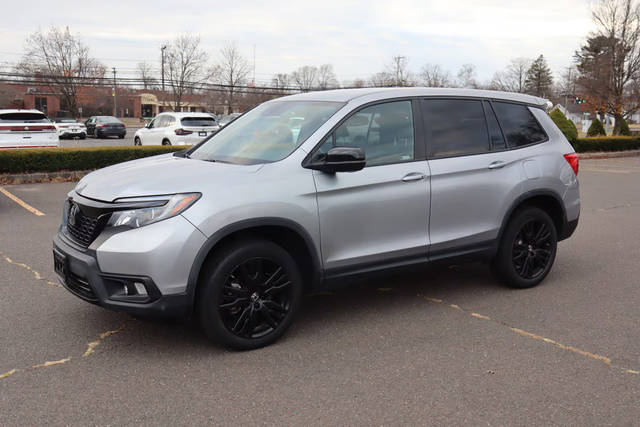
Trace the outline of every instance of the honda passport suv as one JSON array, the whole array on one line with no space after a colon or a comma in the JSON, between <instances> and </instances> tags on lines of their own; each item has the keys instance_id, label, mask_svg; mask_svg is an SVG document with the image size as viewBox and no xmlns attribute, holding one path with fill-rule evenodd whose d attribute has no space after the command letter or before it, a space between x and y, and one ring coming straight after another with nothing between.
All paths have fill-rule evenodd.
<instances>
[{"instance_id":1,"label":"honda passport suv","mask_svg":"<svg viewBox=\"0 0 640 427\"><path fill-rule=\"evenodd\" d=\"M322 288L334 279L434 261L460 259L487 260L499 281L516 288L529 288L543 281L554 263L558 241L568 238L577 226L580 208L577 155L546 112L547 101L529 95L465 89L379 88L324 91L287 96L260 104L197 145L183 151L122 163L90 173L69 193L64 205L62 224L53 241L54 267L65 287L76 296L106 308L132 313L197 318L209 338L235 349L252 349L272 343L288 329L305 293Z\"/></svg>"}]
</instances>

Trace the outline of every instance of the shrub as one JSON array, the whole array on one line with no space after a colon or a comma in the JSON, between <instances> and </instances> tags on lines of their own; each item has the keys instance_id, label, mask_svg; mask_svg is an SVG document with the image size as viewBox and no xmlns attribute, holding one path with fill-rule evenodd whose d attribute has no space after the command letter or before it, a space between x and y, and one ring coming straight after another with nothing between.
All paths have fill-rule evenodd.
<instances>
[{"instance_id":1,"label":"shrub","mask_svg":"<svg viewBox=\"0 0 640 427\"><path fill-rule=\"evenodd\" d=\"M622 120L621 124L620 133L621 136L631 136L631 132L627 122L624 118L620 119Z\"/></svg>"},{"instance_id":2,"label":"shrub","mask_svg":"<svg viewBox=\"0 0 640 427\"><path fill-rule=\"evenodd\" d=\"M623 136L618 136L614 137L596 137L580 138L573 142L572 144L576 152L610 151L623 151L627 150L640 149L640 138Z\"/></svg>"},{"instance_id":3,"label":"shrub","mask_svg":"<svg viewBox=\"0 0 640 427\"><path fill-rule=\"evenodd\" d=\"M569 142L573 142L577 139L578 135L577 129L575 126L575 124L566 117L560 109L554 109L550 114L550 116L555 123L565 136Z\"/></svg>"},{"instance_id":4,"label":"shrub","mask_svg":"<svg viewBox=\"0 0 640 427\"><path fill-rule=\"evenodd\" d=\"M0 151L0 173L18 173L41 172L92 170L135 159L178 151L188 147L164 146L146 146L138 147L130 146L128 147L107 147L73 148L27 149L9 149Z\"/></svg>"},{"instance_id":5,"label":"shrub","mask_svg":"<svg viewBox=\"0 0 640 427\"><path fill-rule=\"evenodd\" d=\"M587 136L589 137L602 136L606 136L606 133L604 127L602 123L599 119L595 118L594 118L587 132Z\"/></svg>"}]
</instances>

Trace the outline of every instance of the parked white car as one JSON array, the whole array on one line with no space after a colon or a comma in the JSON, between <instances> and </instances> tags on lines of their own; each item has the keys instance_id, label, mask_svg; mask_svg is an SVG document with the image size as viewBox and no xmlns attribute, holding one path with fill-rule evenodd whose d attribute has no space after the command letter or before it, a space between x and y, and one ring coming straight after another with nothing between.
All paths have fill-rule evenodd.
<instances>
[{"instance_id":1,"label":"parked white car","mask_svg":"<svg viewBox=\"0 0 640 427\"><path fill-rule=\"evenodd\" d=\"M59 147L59 142L58 132L54 124L41 112L36 110L16 109L2 109L0 112L0 148L34 148Z\"/></svg>"},{"instance_id":2,"label":"parked white car","mask_svg":"<svg viewBox=\"0 0 640 427\"><path fill-rule=\"evenodd\" d=\"M58 131L59 139L70 138L76 138L85 139L87 135L87 131L86 127L83 123L79 122L74 119L70 118L55 118L51 120Z\"/></svg>"},{"instance_id":3,"label":"parked white car","mask_svg":"<svg viewBox=\"0 0 640 427\"><path fill-rule=\"evenodd\" d=\"M183 113L175 112L169 113L162 113L158 115L147 125L136 132L134 136L134 145L193 145L198 143L219 130L216 120L211 115L206 113L186 112Z\"/></svg>"}]
</instances>

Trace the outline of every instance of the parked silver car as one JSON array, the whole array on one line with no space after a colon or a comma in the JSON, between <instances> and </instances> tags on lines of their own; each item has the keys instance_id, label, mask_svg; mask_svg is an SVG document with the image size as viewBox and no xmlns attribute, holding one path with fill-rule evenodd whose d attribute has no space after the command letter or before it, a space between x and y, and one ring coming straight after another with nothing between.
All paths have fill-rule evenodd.
<instances>
[{"instance_id":1,"label":"parked silver car","mask_svg":"<svg viewBox=\"0 0 640 427\"><path fill-rule=\"evenodd\" d=\"M545 278L555 259L558 241L569 237L577 226L580 210L577 155L545 111L546 100L521 94L459 89L390 88L341 90L293 95L263 103L190 150L123 163L93 172L82 179L65 201L62 225L54 240L54 268L69 291L82 298L107 308L139 314L151 313L174 316L197 316L209 338L239 350L260 347L275 341L289 326L305 292L327 286L334 279L438 260L480 259L489 261L498 279L515 288L533 287Z\"/></svg>"}]
</instances>

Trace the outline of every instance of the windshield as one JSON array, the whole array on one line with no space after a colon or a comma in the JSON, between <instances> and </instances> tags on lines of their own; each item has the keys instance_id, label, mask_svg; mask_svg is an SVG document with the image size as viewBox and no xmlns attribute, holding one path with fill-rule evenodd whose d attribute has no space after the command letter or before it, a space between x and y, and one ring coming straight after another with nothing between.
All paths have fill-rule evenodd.
<instances>
[{"instance_id":1,"label":"windshield","mask_svg":"<svg viewBox=\"0 0 640 427\"><path fill-rule=\"evenodd\" d=\"M98 122L105 123L120 123L122 122L118 119L112 116L100 116L102 117L98 117Z\"/></svg>"},{"instance_id":2,"label":"windshield","mask_svg":"<svg viewBox=\"0 0 640 427\"><path fill-rule=\"evenodd\" d=\"M255 164L273 162L283 159L289 155L335 113L344 104L332 102L293 101L278 101L265 103L244 114L198 147L190 154L191 158L210 161L219 161L240 164Z\"/></svg>"},{"instance_id":3,"label":"windshield","mask_svg":"<svg viewBox=\"0 0 640 427\"><path fill-rule=\"evenodd\" d=\"M36 123L51 123L43 113L19 112L14 113L6 113L0 114L0 122L13 122Z\"/></svg>"},{"instance_id":4,"label":"windshield","mask_svg":"<svg viewBox=\"0 0 640 427\"><path fill-rule=\"evenodd\" d=\"M214 126L216 123L214 117L183 117L181 121L182 126L199 126L197 127L206 126Z\"/></svg>"}]
</instances>

